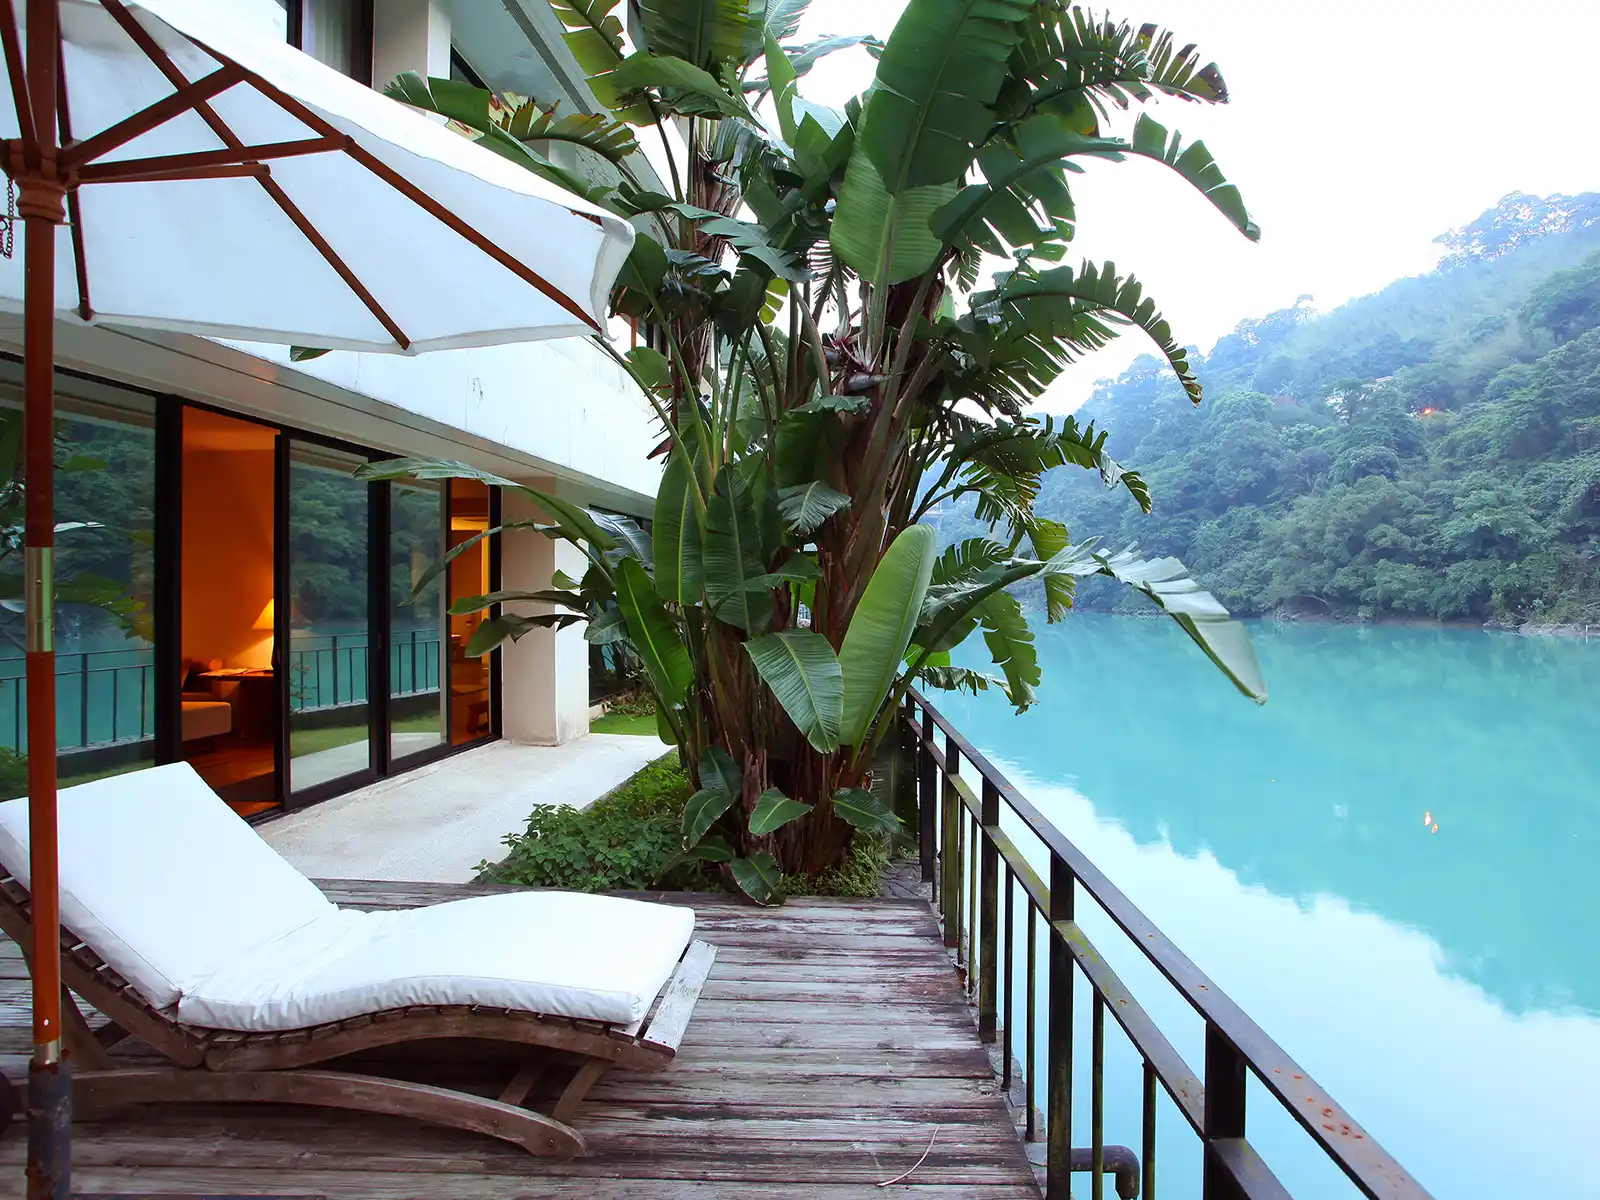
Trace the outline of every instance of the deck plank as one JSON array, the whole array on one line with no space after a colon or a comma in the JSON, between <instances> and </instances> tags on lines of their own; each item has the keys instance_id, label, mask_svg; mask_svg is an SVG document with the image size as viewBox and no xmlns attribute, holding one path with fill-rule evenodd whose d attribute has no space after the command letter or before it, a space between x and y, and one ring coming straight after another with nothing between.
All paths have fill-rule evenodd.
<instances>
[{"instance_id":1,"label":"deck plank","mask_svg":"<svg viewBox=\"0 0 1600 1200\"><path fill-rule=\"evenodd\" d=\"M387 1117L262 1106L155 1106L77 1128L75 1184L87 1192L276 1194L341 1200L518 1200L535 1195L563 1200L724 1200L789 1196L852 1200L911 1192L936 1200L1016 1200L1040 1195L930 911L918 901L803 899L765 911L718 896L637 892L639 898L694 906L697 936L717 946L716 958L672 1066L660 1074L612 1070L595 1088L577 1120L594 1153L583 1160L541 1160L493 1139ZM15 946L0 940L0 1070L17 1077L25 1070L29 1034L27 974ZM375 910L434 903L502 890L484 885L318 881L336 903ZM18 1130L0 1140L0 1180L20 1181L25 1143ZM126 1042L114 1056L128 1065L150 1062L149 1052ZM460 1070L458 1061L442 1057L414 1070ZM918 1162L927 1157L903 1183L880 1187Z\"/></svg>"}]
</instances>

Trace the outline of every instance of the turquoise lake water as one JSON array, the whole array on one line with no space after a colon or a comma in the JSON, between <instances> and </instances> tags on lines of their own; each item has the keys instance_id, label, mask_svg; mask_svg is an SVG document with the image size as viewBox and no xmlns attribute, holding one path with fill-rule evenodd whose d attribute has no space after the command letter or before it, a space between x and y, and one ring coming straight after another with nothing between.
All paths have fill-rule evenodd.
<instances>
[{"instance_id":1,"label":"turquoise lake water","mask_svg":"<svg viewBox=\"0 0 1600 1200\"><path fill-rule=\"evenodd\" d=\"M1600 1196L1600 1138L1594 1134L1600 1066L1600 640L1524 638L1463 629L1251 624L1272 697L1260 709L1237 694L1170 621L1078 614L1038 636L1044 679L1036 708L1016 717L1000 695L931 697L1034 803L1439 1199ZM1203 1073L1203 1028L1197 1016L1098 912L1080 899L1080 922L1196 1072ZM1356 1194L1258 1084L1249 1098L1251 1140L1299 1199ZM1126 1039L1107 1021L1107 1142L1139 1147L1138 1063ZM1158 1195L1198 1195L1198 1141L1162 1093ZM1075 1144L1088 1144L1087 989L1079 986L1080 1041Z\"/></svg>"}]
</instances>

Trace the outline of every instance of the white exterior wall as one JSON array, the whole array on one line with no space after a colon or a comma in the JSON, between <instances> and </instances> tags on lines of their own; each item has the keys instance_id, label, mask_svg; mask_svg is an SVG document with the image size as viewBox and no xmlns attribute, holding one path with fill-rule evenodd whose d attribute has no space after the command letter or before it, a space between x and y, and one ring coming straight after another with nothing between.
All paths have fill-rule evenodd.
<instances>
[{"instance_id":1,"label":"white exterior wall","mask_svg":"<svg viewBox=\"0 0 1600 1200\"><path fill-rule=\"evenodd\" d=\"M561 631L534 630L515 643L506 643L501 651L502 732L509 741L530 744L559 744L588 732L589 696L588 645L584 637L585 623L576 623ZM588 564L578 549L527 529L501 537L501 584L507 590L537 590L550 588L552 575L559 569L578 579ZM521 493L505 493L501 513L505 521L549 518ZM518 606L529 614L554 611L550 605ZM547 487L549 480L534 482Z\"/></svg>"}]
</instances>

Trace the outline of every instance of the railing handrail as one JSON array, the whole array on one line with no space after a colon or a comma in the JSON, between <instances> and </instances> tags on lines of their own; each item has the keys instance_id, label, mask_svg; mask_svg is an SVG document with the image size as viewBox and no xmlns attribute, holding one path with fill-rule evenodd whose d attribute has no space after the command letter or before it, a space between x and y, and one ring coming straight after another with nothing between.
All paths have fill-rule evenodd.
<instances>
[{"instance_id":1,"label":"railing handrail","mask_svg":"<svg viewBox=\"0 0 1600 1200\"><path fill-rule=\"evenodd\" d=\"M1224 1039L1277 1100L1365 1195L1375 1200L1428 1200L1429 1193L1386 1151L1251 1018L1154 924L1110 879L1012 784L1007 777L916 689L909 689L907 700L942 732L960 757L968 759L999 801L1003 801L1069 874L1207 1023L1207 1033ZM1085 953L1103 969L1103 981L1120 989L1122 985L1072 919L1053 920L1050 889L999 827L980 820L981 802L912 721L914 743L925 749L968 809L1051 926L1078 946L1077 961L1098 991L1104 992L1085 965ZM1207 1119L1203 1095L1191 1097L1182 1077L1197 1078L1184 1060L1130 994L1109 1007L1137 1049L1151 1065L1186 1119L1204 1138Z\"/></svg>"}]
</instances>

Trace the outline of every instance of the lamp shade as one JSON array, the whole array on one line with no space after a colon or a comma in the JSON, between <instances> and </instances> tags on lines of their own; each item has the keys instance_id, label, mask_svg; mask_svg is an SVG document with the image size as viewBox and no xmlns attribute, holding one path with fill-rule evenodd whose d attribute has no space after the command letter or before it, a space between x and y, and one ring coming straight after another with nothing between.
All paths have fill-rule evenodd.
<instances>
[{"instance_id":1,"label":"lamp shade","mask_svg":"<svg viewBox=\"0 0 1600 1200\"><path fill-rule=\"evenodd\" d=\"M257 631L272 631L275 627L275 606L273 598L269 598L253 624L252 628Z\"/></svg>"}]
</instances>

